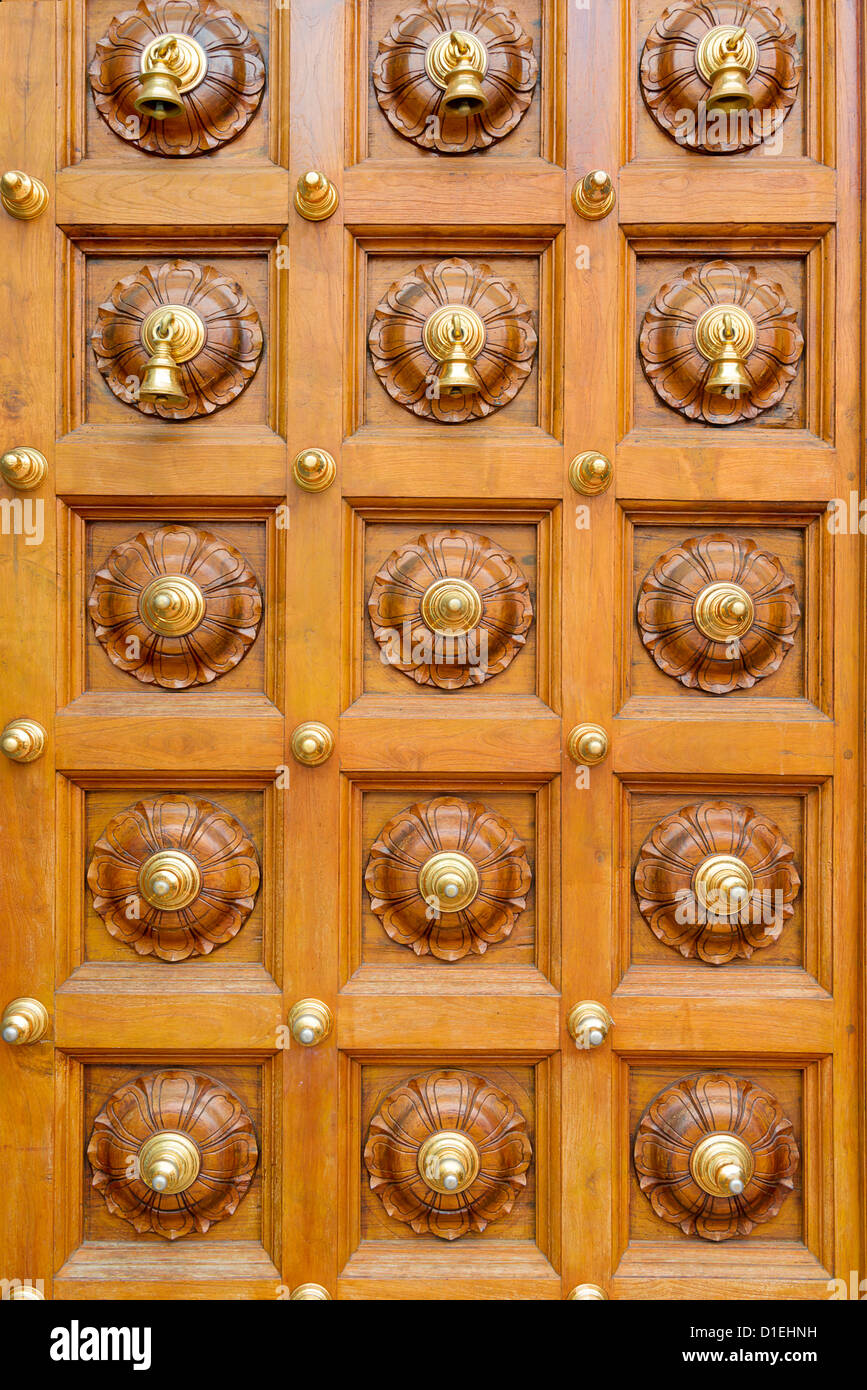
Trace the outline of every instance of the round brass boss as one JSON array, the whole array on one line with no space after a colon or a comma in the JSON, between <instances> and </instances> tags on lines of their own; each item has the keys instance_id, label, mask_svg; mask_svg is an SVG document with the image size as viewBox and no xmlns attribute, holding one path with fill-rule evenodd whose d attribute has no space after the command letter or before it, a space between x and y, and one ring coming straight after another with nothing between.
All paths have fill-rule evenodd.
<instances>
[{"instance_id":1,"label":"round brass boss","mask_svg":"<svg viewBox=\"0 0 867 1390\"><path fill-rule=\"evenodd\" d=\"M143 321L141 329L141 342L152 356L159 347L169 343L171 355L176 363L181 364L193 358L200 352L206 341L206 331L203 321L195 311L185 306L163 305L152 310ZM170 328L167 336L162 325L167 315L171 316Z\"/></svg>"},{"instance_id":2,"label":"round brass boss","mask_svg":"<svg viewBox=\"0 0 867 1390\"><path fill-rule=\"evenodd\" d=\"M465 635L475 628L481 619L483 608L481 597L472 584L458 578L443 578L430 585L423 595L421 602L421 615L428 628L433 632L444 635Z\"/></svg>"},{"instance_id":3,"label":"round brass boss","mask_svg":"<svg viewBox=\"0 0 867 1390\"><path fill-rule=\"evenodd\" d=\"M457 912L468 906L478 894L480 885L478 872L474 863L468 856L456 851L443 851L433 855L421 866L418 877L419 891L424 900L429 903L433 900L442 911Z\"/></svg>"},{"instance_id":4,"label":"round brass boss","mask_svg":"<svg viewBox=\"0 0 867 1390\"><path fill-rule=\"evenodd\" d=\"M443 1130L429 1136L419 1149L417 1163L419 1173L428 1187L440 1194L456 1195L466 1190L477 1177L480 1165L480 1155L475 1145L465 1133Z\"/></svg>"},{"instance_id":5,"label":"round brass boss","mask_svg":"<svg viewBox=\"0 0 867 1390\"><path fill-rule=\"evenodd\" d=\"M693 613L696 626L705 637L718 641L728 641L745 635L752 626L755 614L752 598L744 588L732 582L719 581L706 586L695 599Z\"/></svg>"},{"instance_id":6,"label":"round brass boss","mask_svg":"<svg viewBox=\"0 0 867 1390\"><path fill-rule=\"evenodd\" d=\"M743 860L734 855L718 854L707 857L699 864L694 872L692 882L693 890L701 906L712 911L715 916L737 916L752 893L754 884L752 872Z\"/></svg>"},{"instance_id":7,"label":"round brass boss","mask_svg":"<svg viewBox=\"0 0 867 1390\"><path fill-rule=\"evenodd\" d=\"M425 69L430 80L441 90L446 90L457 65L461 61L479 77L483 77L487 71L488 61L487 51L483 43L471 33L461 30L451 30L440 34L428 47L425 57Z\"/></svg>"},{"instance_id":8,"label":"round brass boss","mask_svg":"<svg viewBox=\"0 0 867 1390\"><path fill-rule=\"evenodd\" d=\"M188 1135L180 1131L164 1130L151 1135L140 1148L138 1155L139 1174L148 1187L159 1193L174 1194L182 1192L189 1188L198 1176L201 1161L198 1147Z\"/></svg>"},{"instance_id":9,"label":"round brass boss","mask_svg":"<svg viewBox=\"0 0 867 1390\"><path fill-rule=\"evenodd\" d=\"M750 34L732 25L719 25L706 32L697 47L695 61L697 70L708 84L712 84L720 71L727 63L732 62L751 78L757 69L759 60L758 47Z\"/></svg>"},{"instance_id":10,"label":"round brass boss","mask_svg":"<svg viewBox=\"0 0 867 1390\"><path fill-rule=\"evenodd\" d=\"M444 361L454 350L456 340L454 323L455 319L459 326L459 339L462 348L468 358L475 360L485 345L486 332L483 320L475 310L465 305L448 304L441 306L427 317L423 329L423 342L428 353L438 362Z\"/></svg>"},{"instance_id":11,"label":"round brass boss","mask_svg":"<svg viewBox=\"0 0 867 1390\"><path fill-rule=\"evenodd\" d=\"M730 1133L716 1132L707 1135L696 1144L690 1155L690 1170L694 1179L704 1192L713 1197L731 1197L740 1195L753 1175L755 1165L752 1150L741 1140Z\"/></svg>"},{"instance_id":12,"label":"round brass boss","mask_svg":"<svg viewBox=\"0 0 867 1390\"><path fill-rule=\"evenodd\" d=\"M161 635L178 637L189 634L200 624L205 614L205 600L201 589L187 576L160 575L150 582L142 592L139 601L139 609L142 619L152 631Z\"/></svg>"},{"instance_id":13,"label":"round brass boss","mask_svg":"<svg viewBox=\"0 0 867 1390\"><path fill-rule=\"evenodd\" d=\"M189 35L171 32L157 35L142 51L140 62L140 73L145 76L157 66L168 68L177 83L181 94L193 90L203 81L208 69L207 55L199 43Z\"/></svg>"},{"instance_id":14,"label":"round brass boss","mask_svg":"<svg viewBox=\"0 0 867 1390\"><path fill-rule=\"evenodd\" d=\"M754 351L757 339L756 326L751 316L743 309L734 305L716 304L704 311L694 325L694 340L698 350L707 361L715 362L726 347L732 349L741 359L745 359Z\"/></svg>"},{"instance_id":15,"label":"round brass boss","mask_svg":"<svg viewBox=\"0 0 867 1390\"><path fill-rule=\"evenodd\" d=\"M179 850L160 850L149 856L139 870L138 882L141 895L151 907L167 911L179 911L193 902L201 891L201 872L195 861L187 854Z\"/></svg>"}]
</instances>

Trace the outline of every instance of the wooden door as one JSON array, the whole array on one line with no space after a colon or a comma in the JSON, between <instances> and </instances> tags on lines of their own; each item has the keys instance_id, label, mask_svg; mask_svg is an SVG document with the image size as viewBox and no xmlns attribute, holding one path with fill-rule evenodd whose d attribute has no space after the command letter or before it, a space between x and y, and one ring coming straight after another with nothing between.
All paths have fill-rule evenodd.
<instances>
[{"instance_id":1,"label":"wooden door","mask_svg":"<svg viewBox=\"0 0 867 1390\"><path fill-rule=\"evenodd\" d=\"M30 176L4 184L3 557L4 1023L4 1296L118 1299L818 1299L862 1264L862 824L858 24L855 4L782 0L778 11L737 3L397 0L141 0L2 0L0 50L16 94L0 117L8 167Z\"/></svg>"}]
</instances>

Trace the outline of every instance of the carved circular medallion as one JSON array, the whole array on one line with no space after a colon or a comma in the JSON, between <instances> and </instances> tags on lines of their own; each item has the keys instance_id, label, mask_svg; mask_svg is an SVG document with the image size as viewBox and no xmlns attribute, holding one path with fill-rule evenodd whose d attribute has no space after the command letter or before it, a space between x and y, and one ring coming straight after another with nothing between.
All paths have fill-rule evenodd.
<instances>
[{"instance_id":1,"label":"carved circular medallion","mask_svg":"<svg viewBox=\"0 0 867 1390\"><path fill-rule=\"evenodd\" d=\"M415 1232L453 1240L470 1231L482 1232L489 1223L509 1213L525 1181L533 1154L525 1119L513 1099L481 1076L445 1069L412 1078L388 1093L371 1121L364 1157L372 1188L392 1218L410 1224Z\"/></svg>"},{"instance_id":2,"label":"carved circular medallion","mask_svg":"<svg viewBox=\"0 0 867 1390\"><path fill-rule=\"evenodd\" d=\"M375 310L368 340L374 369L389 395L405 408L422 417L449 424L485 417L512 400L530 373L538 342L530 308L524 303L516 286L495 275L489 266L451 257L434 265L421 266L392 285ZM425 324L445 306L470 308L483 326L484 340L476 356L466 355L479 389L451 389L449 363L433 356L425 343Z\"/></svg>"},{"instance_id":3,"label":"carved circular medallion","mask_svg":"<svg viewBox=\"0 0 867 1390\"><path fill-rule=\"evenodd\" d=\"M259 1155L252 1119L240 1099L222 1083L196 1071L165 1070L142 1075L115 1090L95 1119L86 1154L93 1170L93 1185L100 1191L110 1212L130 1223L139 1234L151 1232L172 1240L196 1231L204 1234L212 1225L232 1215L249 1188Z\"/></svg>"},{"instance_id":4,"label":"carved circular medallion","mask_svg":"<svg viewBox=\"0 0 867 1390\"><path fill-rule=\"evenodd\" d=\"M513 131L529 107L537 79L537 63L530 40L512 11L493 0L475 0L470 5L449 0L424 0L400 12L380 45L373 69L373 82L379 104L394 130L421 148L451 155L486 148ZM455 30L463 40L478 84L476 101L454 102L449 93L449 78L455 63L448 50Z\"/></svg>"},{"instance_id":5,"label":"carved circular medallion","mask_svg":"<svg viewBox=\"0 0 867 1390\"><path fill-rule=\"evenodd\" d=\"M640 354L647 378L662 400L688 418L714 425L728 425L752 419L780 402L796 372L805 341L782 287L759 274L755 267L741 267L724 259L691 266L660 288L645 315L640 336ZM725 317L732 319L730 346L725 343ZM751 323L751 332L743 328L744 319ZM708 320L708 311L722 310Z\"/></svg>"},{"instance_id":6,"label":"carved circular medallion","mask_svg":"<svg viewBox=\"0 0 867 1390\"><path fill-rule=\"evenodd\" d=\"M246 128L261 101L265 83L265 64L259 45L240 17L211 0L141 0L136 9L115 16L105 36L98 41L88 76L98 112L117 136L149 153L173 157L202 155L225 144ZM179 112L160 120L135 108L142 89L142 74L152 66L148 51L171 34L182 39L186 67L178 72Z\"/></svg>"},{"instance_id":7,"label":"carved circular medallion","mask_svg":"<svg viewBox=\"0 0 867 1390\"><path fill-rule=\"evenodd\" d=\"M660 820L642 845L634 873L634 885L640 912L658 940L686 956L717 966L738 957L746 958L779 939L786 920L792 916L801 881L794 863L794 851L772 820L749 807L725 801L712 801L686 806Z\"/></svg>"},{"instance_id":8,"label":"carved circular medallion","mask_svg":"<svg viewBox=\"0 0 867 1390\"><path fill-rule=\"evenodd\" d=\"M755 1225L775 1218L794 1181L800 1158L790 1123L772 1095L749 1081L724 1074L707 1073L686 1078L668 1087L651 1103L638 1126L634 1149L634 1164L639 1183L658 1217L680 1227L685 1234L717 1241L748 1235Z\"/></svg>"},{"instance_id":9,"label":"carved circular medallion","mask_svg":"<svg viewBox=\"0 0 867 1390\"><path fill-rule=\"evenodd\" d=\"M483 954L489 945L507 939L524 907L533 877L523 843L507 821L480 803L447 796L410 806L386 823L371 849L364 879L372 907L390 938L421 956L429 953L443 961L456 961L470 953Z\"/></svg>"},{"instance_id":10,"label":"carved circular medallion","mask_svg":"<svg viewBox=\"0 0 867 1390\"><path fill-rule=\"evenodd\" d=\"M374 637L382 650L382 659L422 684L450 691L480 684L506 669L524 644L534 615L528 585L515 559L493 540L464 531L450 530L423 534L393 552L374 578L367 603Z\"/></svg>"},{"instance_id":11,"label":"carved circular medallion","mask_svg":"<svg viewBox=\"0 0 867 1390\"><path fill-rule=\"evenodd\" d=\"M794 36L780 10L739 0L678 0L668 6L648 36L642 55L640 71L641 88L650 113L660 127L685 147L711 154L729 154L753 148L778 133L796 99L803 67ZM733 53L736 67L728 100L723 93L720 107L714 110L719 90L715 80ZM746 31L741 41L736 38L741 29Z\"/></svg>"},{"instance_id":12,"label":"carved circular medallion","mask_svg":"<svg viewBox=\"0 0 867 1390\"><path fill-rule=\"evenodd\" d=\"M786 573L779 558L759 548L753 541L719 533L687 541L660 556L642 583L637 604L637 620L643 643L660 669L689 688L719 694L750 687L777 670L793 642L801 615L793 581ZM722 586L734 604L718 603ZM743 605L751 617L748 627L739 606Z\"/></svg>"},{"instance_id":13,"label":"carved circular medallion","mask_svg":"<svg viewBox=\"0 0 867 1390\"><path fill-rule=\"evenodd\" d=\"M95 907L111 935L142 955L154 955L163 960L175 961L206 954L235 937L252 911L260 883L260 871L255 846L237 818L212 802L181 795L145 799L114 815L95 844L86 876Z\"/></svg>"},{"instance_id":14,"label":"carved circular medallion","mask_svg":"<svg viewBox=\"0 0 867 1390\"><path fill-rule=\"evenodd\" d=\"M115 547L95 575L87 605L95 633L113 664L143 682L174 690L211 682L238 664L257 637L264 605L256 577L238 550L212 534L192 526L172 525L146 531Z\"/></svg>"},{"instance_id":15,"label":"carved circular medallion","mask_svg":"<svg viewBox=\"0 0 867 1390\"><path fill-rule=\"evenodd\" d=\"M90 338L100 371L115 397L144 413L175 421L209 414L235 400L255 374L264 344L260 317L239 284L212 267L188 261L178 260L144 267L135 274L124 277L113 287L109 299L98 307L98 321ZM182 348L177 367L187 401L182 405L139 399L139 392L151 354L145 343L145 328L154 322L154 310L186 307L199 317L204 328L204 347L188 358Z\"/></svg>"}]
</instances>

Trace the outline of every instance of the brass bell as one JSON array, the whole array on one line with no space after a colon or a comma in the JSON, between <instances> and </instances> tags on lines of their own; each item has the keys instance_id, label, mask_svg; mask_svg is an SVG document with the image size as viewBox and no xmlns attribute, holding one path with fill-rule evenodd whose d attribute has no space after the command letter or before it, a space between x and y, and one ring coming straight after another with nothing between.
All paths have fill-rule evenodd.
<instances>
[{"instance_id":1,"label":"brass bell","mask_svg":"<svg viewBox=\"0 0 867 1390\"><path fill-rule=\"evenodd\" d=\"M172 69L167 59L171 53L177 50L176 40L170 39L162 47L153 49L151 60L151 68L141 76L141 89L133 104L141 114L157 120L163 120L181 113L183 109L180 78Z\"/></svg>"},{"instance_id":2,"label":"brass bell","mask_svg":"<svg viewBox=\"0 0 867 1390\"><path fill-rule=\"evenodd\" d=\"M731 315L725 315L721 332L722 344L705 388L710 394L727 396L736 399L749 392L752 383L745 370L744 358L735 343L736 333L731 320Z\"/></svg>"},{"instance_id":3,"label":"brass bell","mask_svg":"<svg viewBox=\"0 0 867 1390\"><path fill-rule=\"evenodd\" d=\"M711 90L706 103L708 112L721 111L729 113L753 109L755 102L747 84L747 78L750 74L739 51L746 30L740 29L730 36L723 47L720 66L715 74Z\"/></svg>"},{"instance_id":4,"label":"brass bell","mask_svg":"<svg viewBox=\"0 0 867 1390\"><path fill-rule=\"evenodd\" d=\"M472 44L460 34L452 33L448 53L451 69L448 76L442 106L447 113L458 116L473 116L485 110L488 104L481 85L481 78L484 74L484 68L480 65Z\"/></svg>"},{"instance_id":5,"label":"brass bell","mask_svg":"<svg viewBox=\"0 0 867 1390\"><path fill-rule=\"evenodd\" d=\"M441 395L460 395L475 394L481 391L482 385L466 347L466 334L458 314L454 315L446 332L447 339L451 345L443 360L437 376Z\"/></svg>"},{"instance_id":6,"label":"brass bell","mask_svg":"<svg viewBox=\"0 0 867 1390\"><path fill-rule=\"evenodd\" d=\"M172 352L171 342L173 319L172 313L166 313L153 330L156 343L153 353L146 365L139 391L139 401L178 408L188 405L188 398L183 388L180 370Z\"/></svg>"}]
</instances>

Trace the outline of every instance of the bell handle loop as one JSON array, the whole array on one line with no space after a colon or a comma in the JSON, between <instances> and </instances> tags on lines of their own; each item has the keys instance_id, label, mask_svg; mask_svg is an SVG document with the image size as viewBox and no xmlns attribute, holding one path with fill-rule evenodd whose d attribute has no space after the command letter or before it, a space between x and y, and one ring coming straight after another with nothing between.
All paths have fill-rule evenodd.
<instances>
[{"instance_id":1,"label":"bell handle loop","mask_svg":"<svg viewBox=\"0 0 867 1390\"><path fill-rule=\"evenodd\" d=\"M744 26L735 30L730 36L726 42L726 46L727 50L734 52L746 35L746 27Z\"/></svg>"},{"instance_id":2,"label":"bell handle loop","mask_svg":"<svg viewBox=\"0 0 867 1390\"><path fill-rule=\"evenodd\" d=\"M175 316L170 310L163 315L159 319L154 326L153 331L155 337L161 340L168 341L172 338L175 324Z\"/></svg>"}]
</instances>

